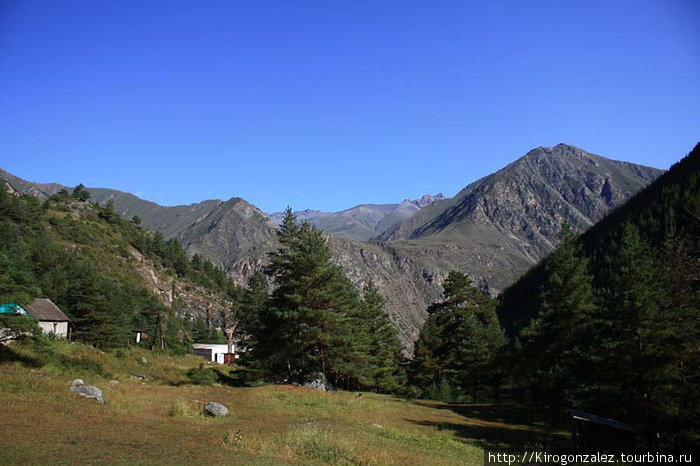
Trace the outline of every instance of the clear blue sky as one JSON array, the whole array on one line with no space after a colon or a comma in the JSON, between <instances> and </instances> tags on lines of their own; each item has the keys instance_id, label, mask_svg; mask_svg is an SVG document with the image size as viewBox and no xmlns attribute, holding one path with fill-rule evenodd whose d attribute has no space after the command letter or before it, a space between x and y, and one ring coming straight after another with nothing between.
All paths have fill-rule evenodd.
<instances>
[{"instance_id":1,"label":"clear blue sky","mask_svg":"<svg viewBox=\"0 0 700 466\"><path fill-rule=\"evenodd\" d=\"M693 0L467 2L463 1L124 1L0 0L0 166L28 180L117 188L163 204L192 203L208 198L241 196L266 211L310 208L336 211L363 202L389 202L440 191L452 196L468 183L503 166L535 147L566 142L608 157L667 168L700 141L700 2Z\"/></svg>"}]
</instances>

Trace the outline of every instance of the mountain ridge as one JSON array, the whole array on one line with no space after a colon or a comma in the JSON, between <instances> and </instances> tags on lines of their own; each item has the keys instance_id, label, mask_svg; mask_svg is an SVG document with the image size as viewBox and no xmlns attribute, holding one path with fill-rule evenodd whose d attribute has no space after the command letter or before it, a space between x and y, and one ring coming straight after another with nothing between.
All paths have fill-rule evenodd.
<instances>
[{"instance_id":1,"label":"mountain ridge","mask_svg":"<svg viewBox=\"0 0 700 466\"><path fill-rule=\"evenodd\" d=\"M417 199L405 199L399 203L385 204L374 204L370 203L362 204L337 212L326 212L318 210L308 209L294 212L299 221L306 221L335 236L355 240L369 240L375 238L398 221L409 218L426 206L445 198L441 192L435 195L425 194ZM280 224L285 215L284 211L265 214L276 223Z\"/></svg>"},{"instance_id":2,"label":"mountain ridge","mask_svg":"<svg viewBox=\"0 0 700 466\"><path fill-rule=\"evenodd\" d=\"M486 292L495 296L555 248L562 221L569 221L575 231L583 231L658 176L661 170L613 160L591 154L573 146L561 144L553 147L538 147L499 170L468 185L453 198L438 199L419 209L409 217L393 223L380 235L365 241L351 240L326 228L335 264L342 266L353 283L360 289L370 281L374 282L384 296L393 322L397 325L402 342L410 352L426 314L427 305L440 298L441 286L449 271L458 270L465 273ZM244 284L249 276L267 264L267 253L278 248L275 223L259 209L240 198L158 209L149 204L140 204L130 195L118 196L114 190L90 188L98 202L104 203L111 199L121 215L139 215L145 225L169 237L177 237L190 255L198 254L224 269L236 282ZM357 225L356 218L339 217L338 228ZM377 216L378 212L363 207L352 214ZM22 189L42 191L30 182ZM316 211L300 211L308 216L316 215Z\"/></svg>"}]
</instances>

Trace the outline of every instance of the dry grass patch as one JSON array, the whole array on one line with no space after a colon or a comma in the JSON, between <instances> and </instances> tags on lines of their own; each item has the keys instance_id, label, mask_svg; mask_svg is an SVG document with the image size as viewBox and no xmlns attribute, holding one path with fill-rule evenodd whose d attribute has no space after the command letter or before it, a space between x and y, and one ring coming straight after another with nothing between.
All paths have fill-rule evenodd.
<instances>
[{"instance_id":1,"label":"dry grass patch","mask_svg":"<svg viewBox=\"0 0 700 466\"><path fill-rule=\"evenodd\" d=\"M78 345L67 345L56 350L65 357L88 361L73 373L52 360L38 367L19 361L0 361L0 391L3 395L3 414L0 418L0 464L92 463L161 464L483 464L482 443L495 435L495 440L522 435L540 435L540 429L488 417L487 407L447 405L443 403L411 402L392 396L343 392L325 393L294 386L269 386L253 388L235 388L218 385L196 385L188 383L186 373L199 365L200 359L167 357L137 350L124 350L124 354L104 353ZM66 383L78 376L103 390L108 404L102 405L69 392ZM205 401L217 401L228 407L232 414L225 418L212 418L201 414ZM19 349L19 356L30 359L35 356L29 349ZM147 382L128 378L133 373L147 375Z\"/></svg>"}]
</instances>

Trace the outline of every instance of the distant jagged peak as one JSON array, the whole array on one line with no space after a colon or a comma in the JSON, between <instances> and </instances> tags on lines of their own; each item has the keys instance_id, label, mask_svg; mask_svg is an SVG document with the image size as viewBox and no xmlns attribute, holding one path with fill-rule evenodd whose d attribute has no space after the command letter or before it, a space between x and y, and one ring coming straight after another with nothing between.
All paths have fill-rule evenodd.
<instances>
[{"instance_id":1,"label":"distant jagged peak","mask_svg":"<svg viewBox=\"0 0 700 466\"><path fill-rule=\"evenodd\" d=\"M419 208L419 209L427 206L437 201L446 199L442 192L435 195L427 194L427 193L417 199L404 199L401 204L410 204L415 206Z\"/></svg>"}]
</instances>

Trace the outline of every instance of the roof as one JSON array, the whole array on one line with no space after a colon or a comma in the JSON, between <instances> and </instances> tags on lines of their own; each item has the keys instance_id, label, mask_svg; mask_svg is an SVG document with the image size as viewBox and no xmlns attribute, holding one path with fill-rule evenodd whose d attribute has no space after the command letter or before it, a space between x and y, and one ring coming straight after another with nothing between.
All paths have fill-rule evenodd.
<instances>
[{"instance_id":1,"label":"roof","mask_svg":"<svg viewBox=\"0 0 700 466\"><path fill-rule=\"evenodd\" d=\"M26 311L33 317L41 321L58 321L62 322L64 321L69 322L70 320L51 300L42 298L36 298L30 305L26 306Z\"/></svg>"},{"instance_id":2,"label":"roof","mask_svg":"<svg viewBox=\"0 0 700 466\"><path fill-rule=\"evenodd\" d=\"M194 349L204 349L223 350L227 350L228 348L228 344L226 343L222 344L206 343L194 343L193 346Z\"/></svg>"},{"instance_id":3,"label":"roof","mask_svg":"<svg viewBox=\"0 0 700 466\"><path fill-rule=\"evenodd\" d=\"M639 430L628 424L620 422L610 418L606 418L576 410L569 409L565 412L574 419L601 425L616 429L623 430L637 434L640 434Z\"/></svg>"}]
</instances>

